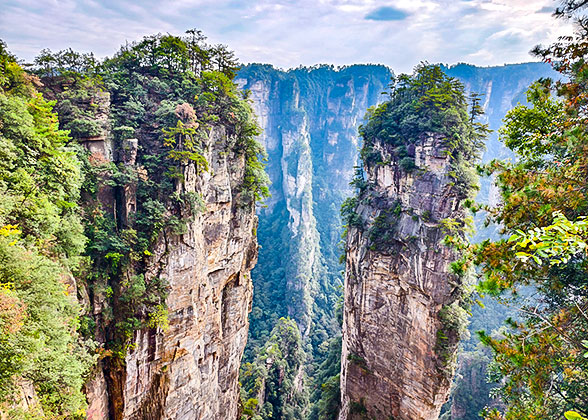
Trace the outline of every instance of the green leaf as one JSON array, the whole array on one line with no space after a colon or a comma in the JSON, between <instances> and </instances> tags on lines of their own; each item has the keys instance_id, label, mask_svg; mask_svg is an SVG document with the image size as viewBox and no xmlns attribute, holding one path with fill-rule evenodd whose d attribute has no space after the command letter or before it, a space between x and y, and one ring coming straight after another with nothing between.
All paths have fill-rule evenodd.
<instances>
[{"instance_id":1,"label":"green leaf","mask_svg":"<svg viewBox=\"0 0 588 420\"><path fill-rule=\"evenodd\" d=\"M513 242L519 240L520 236L521 237L520 235L515 233L516 234L514 234L509 238L507 242Z\"/></svg>"},{"instance_id":2,"label":"green leaf","mask_svg":"<svg viewBox=\"0 0 588 420\"><path fill-rule=\"evenodd\" d=\"M575 411L568 411L564 413L564 417L565 416L567 420L587 420Z\"/></svg>"}]
</instances>

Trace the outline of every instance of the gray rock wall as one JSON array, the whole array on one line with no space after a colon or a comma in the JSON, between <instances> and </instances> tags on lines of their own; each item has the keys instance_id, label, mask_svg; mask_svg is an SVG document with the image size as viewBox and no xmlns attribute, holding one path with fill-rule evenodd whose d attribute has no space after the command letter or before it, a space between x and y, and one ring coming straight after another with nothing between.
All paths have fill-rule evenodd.
<instances>
[{"instance_id":1,"label":"gray rock wall","mask_svg":"<svg viewBox=\"0 0 588 420\"><path fill-rule=\"evenodd\" d=\"M193 165L185 167L183 190L200 194L204 198L205 207L189 224L184 235L163 235L156 246L146 278L160 277L167 280L170 292L167 301L169 328L138 330L133 337L133 344L119 369L98 370L86 386L89 403L88 418L92 420L110 419L115 406L114 418L154 420L158 419L194 420L237 419L239 403L238 373L247 338L249 312L251 308L252 288L250 272L257 260L257 244L255 235L257 220L252 205L244 205L237 190L243 179L245 167L244 157L226 153L230 140L222 128L214 128L209 135L206 157L211 167L208 172L197 175ZM132 212L134 203L133 188L124 191L123 203L118 206L122 215ZM123 161L128 165L134 165L133 152ZM93 302L98 314L102 306L100 302ZM114 386L107 386L109 375Z\"/></svg>"}]
</instances>

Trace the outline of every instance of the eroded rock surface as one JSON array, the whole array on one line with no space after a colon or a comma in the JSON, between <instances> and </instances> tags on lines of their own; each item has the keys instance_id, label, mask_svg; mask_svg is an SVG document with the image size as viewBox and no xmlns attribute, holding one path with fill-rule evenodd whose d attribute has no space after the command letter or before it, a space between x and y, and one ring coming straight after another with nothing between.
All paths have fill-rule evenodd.
<instances>
[{"instance_id":1,"label":"eroded rock surface","mask_svg":"<svg viewBox=\"0 0 588 420\"><path fill-rule=\"evenodd\" d=\"M414 420L436 420L449 391L450 379L446 364L449 354L440 354L439 333L444 330L439 315L443 307L455 301L457 288L456 277L448 272L448 263L456 259L455 252L442 244L445 234L439 226L440 221L447 218L463 218L459 196L449 175L450 165L443 138L428 134L415 145L414 156L418 168L409 172L399 166L388 146L376 143L385 164L368 164L365 168L370 189L359 196L360 202L356 209L365 226L351 228L348 234L346 248L346 271L341 384L342 402L339 420L368 418ZM455 352L455 338L449 337L446 352Z\"/></svg>"},{"instance_id":2,"label":"eroded rock surface","mask_svg":"<svg viewBox=\"0 0 588 420\"><path fill-rule=\"evenodd\" d=\"M255 234L257 223L254 206L239 192L245 172L245 157L232 151L235 139L228 135L223 127L212 127L204 148L209 171L197 174L194 165L184 166L183 183L178 186L182 193L194 193L203 198L204 205L187 224L187 231L181 235L166 233L160 235L145 273L145 279L162 278L167 282L169 294L166 300L169 324L168 328L147 328L136 331L124 361L106 358L101 361L86 387L89 405L87 412L90 420L123 419L158 420L162 419L197 420L237 419L239 407L239 367L247 339L248 314L251 309L252 287L250 272L257 260L257 243ZM110 187L100 187L98 198L107 211L115 212L124 225L132 215L136 205L136 188L131 182L116 195ZM114 160L129 167L136 167L137 146L145 143L141 138L125 140L110 153L106 153L105 138L97 139L86 145L95 160ZM96 319L101 319L107 307L102 294L85 292L85 304L91 306ZM106 340L98 334L98 341Z\"/></svg>"},{"instance_id":3,"label":"eroded rock surface","mask_svg":"<svg viewBox=\"0 0 588 420\"><path fill-rule=\"evenodd\" d=\"M252 296L250 272L257 260L257 244L254 234L257 221L251 206L242 206L235 191L242 179L245 164L243 159L234 161L224 153L227 136L220 130L214 130L210 137L211 152L207 157L211 166L210 171L197 177L194 172L186 171L186 190L201 193L207 206L189 225L187 234L161 242L153 258L166 260L164 271L158 275L169 280L170 293L166 301L169 314L169 328L165 331L141 330L135 338L136 349L126 357L125 419L237 419L239 401L238 372L247 337L248 319Z\"/></svg>"}]
</instances>

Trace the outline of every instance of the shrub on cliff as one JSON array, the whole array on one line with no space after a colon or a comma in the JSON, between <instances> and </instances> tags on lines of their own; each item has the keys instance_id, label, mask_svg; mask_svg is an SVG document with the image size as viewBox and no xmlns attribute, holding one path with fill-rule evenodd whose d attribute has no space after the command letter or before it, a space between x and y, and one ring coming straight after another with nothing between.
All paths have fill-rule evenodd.
<instances>
[{"instance_id":1,"label":"shrub on cliff","mask_svg":"<svg viewBox=\"0 0 588 420\"><path fill-rule=\"evenodd\" d=\"M366 120L359 130L364 142L361 154L365 165L377 164L382 155L374 150L373 146L376 141L392 146L394 160L406 173L416 169L414 158L414 146L425 137L433 134L441 138L447 153L450 157L453 170L451 175L463 197L471 195L477 184L477 179L472 163L478 160L484 147L484 141L489 131L486 125L475 120L482 113L478 96L473 95L468 99L465 94L464 86L457 79L447 76L439 66L424 63L417 66L413 75L401 75L394 79L390 85L389 100L376 107L370 108L365 116Z\"/></svg>"}]
</instances>

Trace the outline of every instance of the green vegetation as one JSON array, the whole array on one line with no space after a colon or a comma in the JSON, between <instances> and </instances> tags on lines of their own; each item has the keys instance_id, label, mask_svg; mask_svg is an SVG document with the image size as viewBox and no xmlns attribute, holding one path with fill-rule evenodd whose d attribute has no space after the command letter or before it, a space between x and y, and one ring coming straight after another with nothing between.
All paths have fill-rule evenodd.
<instances>
[{"instance_id":1,"label":"green vegetation","mask_svg":"<svg viewBox=\"0 0 588 420\"><path fill-rule=\"evenodd\" d=\"M364 144L361 153L364 164L369 165L381 162L381 154L373 149L374 142L378 141L392 149L392 157L403 171L411 172L417 169L414 159L415 155L415 144L427 136L434 135L441 139L444 153L450 156L453 170L452 176L463 198L470 197L477 188L477 178L472 163L478 160L489 130L486 125L475 121L482 113L478 95L472 95L469 109L463 86L457 79L447 76L439 66L422 64L415 69L414 75L401 75L393 80L389 87L390 99L379 106L370 108L366 116L366 123L360 127L360 133L364 140Z\"/></svg>"},{"instance_id":2,"label":"green vegetation","mask_svg":"<svg viewBox=\"0 0 588 420\"><path fill-rule=\"evenodd\" d=\"M115 56L97 64L87 55L69 55L64 52L53 54L46 49L37 61L37 71L59 101L60 125L71 130L72 135L81 141L96 135L104 135L109 125L113 134L117 164L92 156L85 161L86 178L84 200L86 231L89 241L86 251L92 262L88 269L88 284L95 294L105 293L109 304L101 325L107 332L107 348L117 357L124 358L136 329L166 326L167 281L156 275L146 276L155 246L163 241L168 246L171 235L184 235L188 224L203 208L202 196L184 188L185 175L192 167L197 175L210 170L206 156L209 139L215 133L228 135L227 154L237 159L242 155L246 165L243 183L240 188L241 205L251 206L254 202L268 195L267 178L263 170L263 149L254 139L259 132L249 103L238 91L232 80L237 65L229 52L223 46L208 46L199 31L188 31L187 36L155 35L124 47ZM120 205L129 187L135 191L136 210L128 214L119 206L114 213L98 197L106 186ZM129 138L140 138L135 160L129 165L125 160L133 151ZM105 92L110 96L110 108L102 109ZM92 61L84 67L77 64L85 59ZM154 272L163 271L161 265ZM111 323L115 328L106 328Z\"/></svg>"},{"instance_id":3,"label":"green vegetation","mask_svg":"<svg viewBox=\"0 0 588 420\"><path fill-rule=\"evenodd\" d=\"M316 402L312 406L311 412L309 416L309 420L335 420L338 416L340 405L341 396L340 389L340 375L342 336L332 338L329 344L329 349L328 356L319 367L313 380L314 390L311 396L311 400Z\"/></svg>"},{"instance_id":4,"label":"green vegetation","mask_svg":"<svg viewBox=\"0 0 588 420\"><path fill-rule=\"evenodd\" d=\"M187 231L187 225L205 208L202 195L185 187L185 175L191 171L197 176L209 170L210 141L225 142L221 155L245 164L242 185L236 185L238 204L252 209L256 201L268 196L268 179L263 168L264 149L254 138L260 133L248 100L232 82L238 64L224 45L209 46L199 31L188 31L187 36L155 35L125 46L113 57L100 62L91 55L67 50L54 53L44 49L32 67L34 75L25 72L0 43L0 174L0 406L0 410L15 418L84 418L85 400L81 389L95 361L94 347L116 373L132 346L134 331L145 328L167 328L167 282L161 275L170 242ZM40 403L28 414L10 404L18 398L19 388L32 383ZM87 306L99 302L100 308L80 307L74 295L77 289ZM36 89L42 86L44 95L55 100L48 103ZM89 152L79 143L93 142ZM104 343L94 343L94 336L106 338Z\"/></svg>"},{"instance_id":5,"label":"green vegetation","mask_svg":"<svg viewBox=\"0 0 588 420\"><path fill-rule=\"evenodd\" d=\"M83 233L78 203L83 179L78 147L72 143L67 132L58 129L57 116L52 110L54 103L46 101L36 90L36 80L23 70L6 50L5 44L0 43L0 360L0 411L6 412L11 419L44 414L48 418L84 418L85 398L82 393L82 386L94 360L92 353L93 342L81 339L78 333L80 308L75 298L75 282L71 282L73 272L77 271L83 259L81 255L87 240ZM40 404L26 409L10 405L19 399L22 384L31 384L35 390Z\"/></svg>"},{"instance_id":6,"label":"green vegetation","mask_svg":"<svg viewBox=\"0 0 588 420\"><path fill-rule=\"evenodd\" d=\"M450 399L444 407L440 420L452 420L451 411L458 413L458 418L466 420L478 420L482 418L478 414L487 406L495 406L499 405L499 401L494 401L490 396L492 389L496 387L496 383L489 383L487 380L487 369L491 359L491 351L478 343L477 348L472 351L462 352L459 356L459 363L454 378Z\"/></svg>"},{"instance_id":7,"label":"green vegetation","mask_svg":"<svg viewBox=\"0 0 588 420\"><path fill-rule=\"evenodd\" d=\"M474 163L479 159L489 128L476 120L482 113L478 95L472 95L468 104L463 85L456 79L446 76L438 66L420 64L412 76L402 75L394 79L390 86L390 100L368 110L365 124L359 128L364 141L361 155L364 165L369 172L379 165L395 165L402 174L412 174L416 178L427 173L427 168L418 168L415 162L416 148L429 139L433 140L436 154L449 159L452 185L462 203L471 198L478 187ZM467 327L470 303L471 255L468 251L468 237L471 233L472 219L465 217L461 220L449 219L438 221L438 226L447 235L443 244L455 250L459 258L449 266L454 276L450 281L455 285L454 301L444 306L438 315L442 326L437 333L436 353L439 359L439 369L448 376L454 371L456 351L459 341L468 335ZM347 225L366 229L371 251L395 253L402 247L411 246L416 237L400 238L395 228L403 215L410 215L414 222L431 222L431 211L424 211L420 218L412 209L404 209L399 201L391 202L378 194L361 173L351 182L357 189L357 195L345 201L342 208L342 216ZM367 203L378 211L372 221L365 221L356 213L360 203ZM391 162L383 162L384 154Z\"/></svg>"},{"instance_id":8,"label":"green vegetation","mask_svg":"<svg viewBox=\"0 0 588 420\"><path fill-rule=\"evenodd\" d=\"M310 420L336 420L339 412L341 399L340 386L341 353L342 349L342 335L337 335L329 340L327 356L322 362L316 370L312 379L312 387L313 391L310 398L313 403L308 418ZM343 300L342 296L336 306L335 313L336 319L339 325L342 326L343 318Z\"/></svg>"},{"instance_id":9,"label":"green vegetation","mask_svg":"<svg viewBox=\"0 0 588 420\"><path fill-rule=\"evenodd\" d=\"M575 36L563 38L553 46L535 49L536 53L550 63L568 79L557 82L544 78L531 87L527 94L529 105L518 105L507 114L501 133L503 142L519 156L515 163L493 161L486 169L496 174L504 205L489 210L491 220L500 223L505 239L483 242L476 250L477 262L485 278L480 290L491 295L511 294L510 300L520 308L520 318L507 320L508 327L499 337L480 332L481 341L492 349L491 379L501 384L496 392L505 404L505 410L487 409L484 413L487 419L536 419L570 417L569 411L575 411L585 417L588 412L588 360L585 356L588 330L587 259L585 217L588 213L587 169L586 76L586 17L576 13L580 24ZM558 14L569 17L583 7L581 2L565 1ZM533 293L517 298L525 286L533 286Z\"/></svg>"},{"instance_id":10,"label":"green vegetation","mask_svg":"<svg viewBox=\"0 0 588 420\"><path fill-rule=\"evenodd\" d=\"M571 410L564 413L566 419L569 420L585 420L587 419L576 412Z\"/></svg>"},{"instance_id":11,"label":"green vegetation","mask_svg":"<svg viewBox=\"0 0 588 420\"><path fill-rule=\"evenodd\" d=\"M456 366L457 358L457 354L455 351L455 344L468 337L468 319L470 314L464 306L467 306L462 302L456 301L449 305L445 305L438 314L442 327L437 332L437 339L435 349L442 363L441 366L442 371L450 378L453 373Z\"/></svg>"},{"instance_id":12,"label":"green vegetation","mask_svg":"<svg viewBox=\"0 0 588 420\"><path fill-rule=\"evenodd\" d=\"M241 375L242 397L244 412L242 419L252 419L256 418L294 420L305 418L304 408L308 406L308 396L303 386L305 378L304 369L305 353L302 347L302 339L295 321L281 317L275 326L269 339L256 359L253 363L243 363Z\"/></svg>"},{"instance_id":13,"label":"green vegetation","mask_svg":"<svg viewBox=\"0 0 588 420\"><path fill-rule=\"evenodd\" d=\"M397 238L395 228L400 218L402 211L402 207L401 203L397 201L391 205L386 209L382 210L378 216L374 218L368 231L368 235L370 242L370 249L384 252L391 249L392 246Z\"/></svg>"},{"instance_id":14,"label":"green vegetation","mask_svg":"<svg viewBox=\"0 0 588 420\"><path fill-rule=\"evenodd\" d=\"M358 201L357 197L348 197L343 203L341 207L341 216L343 220L345 226L350 227L355 227L360 228L363 226L361 216L356 213L356 209L358 205Z\"/></svg>"}]
</instances>

